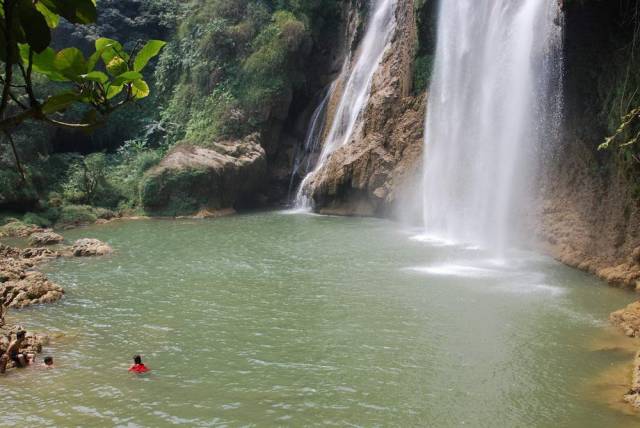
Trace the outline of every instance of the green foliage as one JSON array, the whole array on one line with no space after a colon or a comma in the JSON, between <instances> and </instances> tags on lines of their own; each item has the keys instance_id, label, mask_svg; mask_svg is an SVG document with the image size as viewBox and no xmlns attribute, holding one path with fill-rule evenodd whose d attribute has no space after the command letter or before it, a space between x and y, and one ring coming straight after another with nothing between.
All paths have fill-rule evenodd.
<instances>
[{"instance_id":1,"label":"green foliage","mask_svg":"<svg viewBox=\"0 0 640 428\"><path fill-rule=\"evenodd\" d=\"M140 73L152 58L158 55L165 43L157 40L151 40L136 54L135 59L115 40L100 38L95 41L95 51L87 59L78 47L69 47L56 52L51 47L51 29L58 25L60 16L75 24L87 24L95 22L97 14L94 0L3 0L0 27L11 31L0 31L0 60L6 63L2 83L3 88L0 100L0 129L8 132L27 120L41 120L57 126L90 129L103 122L105 118L115 110L127 103L150 95L149 87ZM63 91L51 95L43 101L37 99L34 88L33 72L46 76L51 81L68 83ZM65 111L77 104L85 106L86 112L81 123L62 122L51 115ZM14 77L14 64L18 66L19 75ZM25 99L20 101L22 95Z\"/></svg>"},{"instance_id":2,"label":"green foliage","mask_svg":"<svg viewBox=\"0 0 640 428\"><path fill-rule=\"evenodd\" d=\"M94 223L98 218L91 206L83 205L64 205L61 210L58 220L59 225L77 225Z\"/></svg>"},{"instance_id":3,"label":"green foliage","mask_svg":"<svg viewBox=\"0 0 640 428\"><path fill-rule=\"evenodd\" d=\"M97 202L97 196L104 187L106 180L106 166L107 168L106 158L104 153L94 153L73 164L70 169L69 178L64 187L64 191L63 195L65 199L73 203L83 203L88 204Z\"/></svg>"},{"instance_id":4,"label":"green foliage","mask_svg":"<svg viewBox=\"0 0 640 428\"><path fill-rule=\"evenodd\" d=\"M33 187L25 183L19 173L13 169L0 169L0 205L15 205L19 204L24 205L31 205L30 201L37 201L37 195Z\"/></svg>"},{"instance_id":5,"label":"green foliage","mask_svg":"<svg viewBox=\"0 0 640 428\"><path fill-rule=\"evenodd\" d=\"M287 108L292 92L305 84L304 69L305 63L315 39L319 39L335 29L340 18L340 2L335 0L301 0L279 1L241 0L201 0L196 3L179 29L176 38L169 43L161 55L156 71L157 86L160 92L170 94L160 115L163 128L167 130L166 138L173 144L185 138L193 144L205 144L216 139L237 138L268 126L275 112Z\"/></svg>"},{"instance_id":6,"label":"green foliage","mask_svg":"<svg viewBox=\"0 0 640 428\"><path fill-rule=\"evenodd\" d=\"M34 213L29 213L25 214L22 219L23 223L29 224L33 224L42 227L50 227L52 223L50 219L44 217Z\"/></svg>"},{"instance_id":7,"label":"green foliage","mask_svg":"<svg viewBox=\"0 0 640 428\"><path fill-rule=\"evenodd\" d=\"M605 119L608 126L609 135L598 148L598 150L616 149L617 157L626 172L638 181L638 168L640 160L640 90L640 49L637 44L640 39L640 23L637 14L633 18L633 34L632 39L628 45L614 53L613 60L606 71L600 74L598 78L598 95L602 99L603 107L602 115Z\"/></svg>"},{"instance_id":8,"label":"green foliage","mask_svg":"<svg viewBox=\"0 0 640 428\"><path fill-rule=\"evenodd\" d=\"M430 83L432 70L433 66L434 56L427 54L417 57L414 64L413 83L413 89L414 93L418 94L422 93L427 90Z\"/></svg>"}]
</instances>

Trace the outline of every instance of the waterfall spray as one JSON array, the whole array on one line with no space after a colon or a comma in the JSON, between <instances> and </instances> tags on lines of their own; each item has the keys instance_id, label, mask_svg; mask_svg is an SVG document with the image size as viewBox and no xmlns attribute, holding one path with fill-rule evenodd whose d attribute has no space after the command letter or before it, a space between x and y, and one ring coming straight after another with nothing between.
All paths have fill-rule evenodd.
<instances>
[{"instance_id":1,"label":"waterfall spray","mask_svg":"<svg viewBox=\"0 0 640 428\"><path fill-rule=\"evenodd\" d=\"M559 115L559 95L561 78L562 22L557 0L444 0L440 5L436 54L426 119L423 202L425 227L428 234L448 240L478 244L501 254L514 237L531 207L534 180L539 164L542 148Z\"/></svg>"}]
</instances>

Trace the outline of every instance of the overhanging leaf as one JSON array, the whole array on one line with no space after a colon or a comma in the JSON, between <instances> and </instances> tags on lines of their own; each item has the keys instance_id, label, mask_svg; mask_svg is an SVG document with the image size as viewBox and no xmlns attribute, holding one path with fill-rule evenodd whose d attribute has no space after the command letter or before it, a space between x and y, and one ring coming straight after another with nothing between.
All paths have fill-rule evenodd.
<instances>
[{"instance_id":1,"label":"overhanging leaf","mask_svg":"<svg viewBox=\"0 0 640 428\"><path fill-rule=\"evenodd\" d=\"M45 75L50 79L54 81L68 81L69 79L64 76L59 72L58 72L54 66L55 52L52 48L47 48L40 53L33 53L32 60L32 65L33 71ZM29 60L29 53L30 47L26 44L19 44L20 55L23 61L26 65Z\"/></svg>"},{"instance_id":2,"label":"overhanging leaf","mask_svg":"<svg viewBox=\"0 0 640 428\"><path fill-rule=\"evenodd\" d=\"M104 73L100 71L93 71L86 74L79 76L85 80L92 81L99 83L104 84L109 81L109 77Z\"/></svg>"},{"instance_id":3,"label":"overhanging leaf","mask_svg":"<svg viewBox=\"0 0 640 428\"><path fill-rule=\"evenodd\" d=\"M36 9L43 15L50 29L52 29L57 27L59 23L59 15L54 13L45 6L42 2L38 1L35 5Z\"/></svg>"},{"instance_id":4,"label":"overhanging leaf","mask_svg":"<svg viewBox=\"0 0 640 428\"><path fill-rule=\"evenodd\" d=\"M58 52L55 56L53 64L56 70L63 74L63 75L72 79L72 80L83 74L86 74L87 70L86 62L82 53L78 48L67 48Z\"/></svg>"},{"instance_id":5,"label":"overhanging leaf","mask_svg":"<svg viewBox=\"0 0 640 428\"><path fill-rule=\"evenodd\" d=\"M52 12L63 17L70 22L78 24L87 24L95 22L97 17L97 14L95 2L91 0L39 0L48 9Z\"/></svg>"},{"instance_id":6,"label":"overhanging leaf","mask_svg":"<svg viewBox=\"0 0 640 428\"><path fill-rule=\"evenodd\" d=\"M32 48L36 52L41 52L48 47L51 41L50 29L43 15L38 11L30 0L20 0L17 7L19 20L23 30L26 41Z\"/></svg>"},{"instance_id":7,"label":"overhanging leaf","mask_svg":"<svg viewBox=\"0 0 640 428\"><path fill-rule=\"evenodd\" d=\"M120 86L124 84L124 83L128 83L138 79L142 79L142 75L138 72L132 71L128 71L126 72L121 74L116 77L113 82L113 85L118 86Z\"/></svg>"},{"instance_id":8,"label":"overhanging leaf","mask_svg":"<svg viewBox=\"0 0 640 428\"><path fill-rule=\"evenodd\" d=\"M95 41L95 45L96 51L101 51L101 57L106 65L115 57L119 57L125 61L128 61L129 55L125 51L122 46L118 41L112 39L106 38L99 38Z\"/></svg>"},{"instance_id":9,"label":"overhanging leaf","mask_svg":"<svg viewBox=\"0 0 640 428\"><path fill-rule=\"evenodd\" d=\"M123 91L123 86L120 86L110 85L107 90L107 98L108 100L113 98Z\"/></svg>"},{"instance_id":10,"label":"overhanging leaf","mask_svg":"<svg viewBox=\"0 0 640 428\"><path fill-rule=\"evenodd\" d=\"M133 69L138 72L142 70L148 63L152 58L158 55L161 50L166 44L166 42L158 40L149 40L136 56Z\"/></svg>"},{"instance_id":11,"label":"overhanging leaf","mask_svg":"<svg viewBox=\"0 0 640 428\"><path fill-rule=\"evenodd\" d=\"M42 112L46 114L51 114L68 108L74 103L80 99L80 97L78 94L70 92L66 92L48 98L42 106Z\"/></svg>"},{"instance_id":12,"label":"overhanging leaf","mask_svg":"<svg viewBox=\"0 0 640 428\"><path fill-rule=\"evenodd\" d=\"M147 83L143 80L139 79L132 82L132 95L137 99L139 99L144 98L148 96L150 92L150 90Z\"/></svg>"}]
</instances>

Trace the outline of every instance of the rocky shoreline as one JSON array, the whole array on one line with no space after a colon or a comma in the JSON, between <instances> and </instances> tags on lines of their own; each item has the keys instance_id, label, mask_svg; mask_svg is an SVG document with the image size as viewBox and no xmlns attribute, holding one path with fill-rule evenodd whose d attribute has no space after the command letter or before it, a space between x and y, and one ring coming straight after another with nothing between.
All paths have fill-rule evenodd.
<instances>
[{"instance_id":1,"label":"rocky shoreline","mask_svg":"<svg viewBox=\"0 0 640 428\"><path fill-rule=\"evenodd\" d=\"M109 255L113 249L107 244L96 239L79 239L71 245L64 245L64 237L48 229L44 229L31 225L24 225L20 227L10 228L11 234L5 232L3 237L18 238L26 239L29 245L38 245L21 249L0 243L0 356L4 353L9 344L11 337L24 328L6 321L8 310L17 310L34 305L54 303L62 299L65 293L64 289L50 280L46 275L36 269L41 264L60 257L88 257ZM21 351L28 353L38 354L42 352L42 348L50 342L47 334L27 331L27 339Z\"/></svg>"}]
</instances>

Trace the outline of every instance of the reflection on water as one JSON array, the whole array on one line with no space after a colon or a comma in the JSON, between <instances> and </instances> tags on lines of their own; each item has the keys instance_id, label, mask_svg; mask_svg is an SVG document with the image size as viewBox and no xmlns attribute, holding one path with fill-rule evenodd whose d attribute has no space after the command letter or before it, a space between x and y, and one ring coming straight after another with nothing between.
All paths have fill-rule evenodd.
<instances>
[{"instance_id":1,"label":"reflection on water","mask_svg":"<svg viewBox=\"0 0 640 428\"><path fill-rule=\"evenodd\" d=\"M68 239L86 236L106 240L116 249L115 255L102 259L60 260L45 268L68 292L61 304L24 311L18 315L28 326L61 333L46 352L55 356L58 368L44 373L24 369L2 379L3 406L0 410L0 425L207 426L500 426L579 427L634 426L637 418L612 408L590 381L617 364L628 364L630 358L613 347L592 348L594 338L604 334L608 313L629 303L633 296L540 256L523 254L499 264L477 249L410 239L411 235L386 221L268 213L208 220L144 221L118 223L67 232ZM134 353L141 353L153 373L137 379L126 371Z\"/></svg>"}]
</instances>

